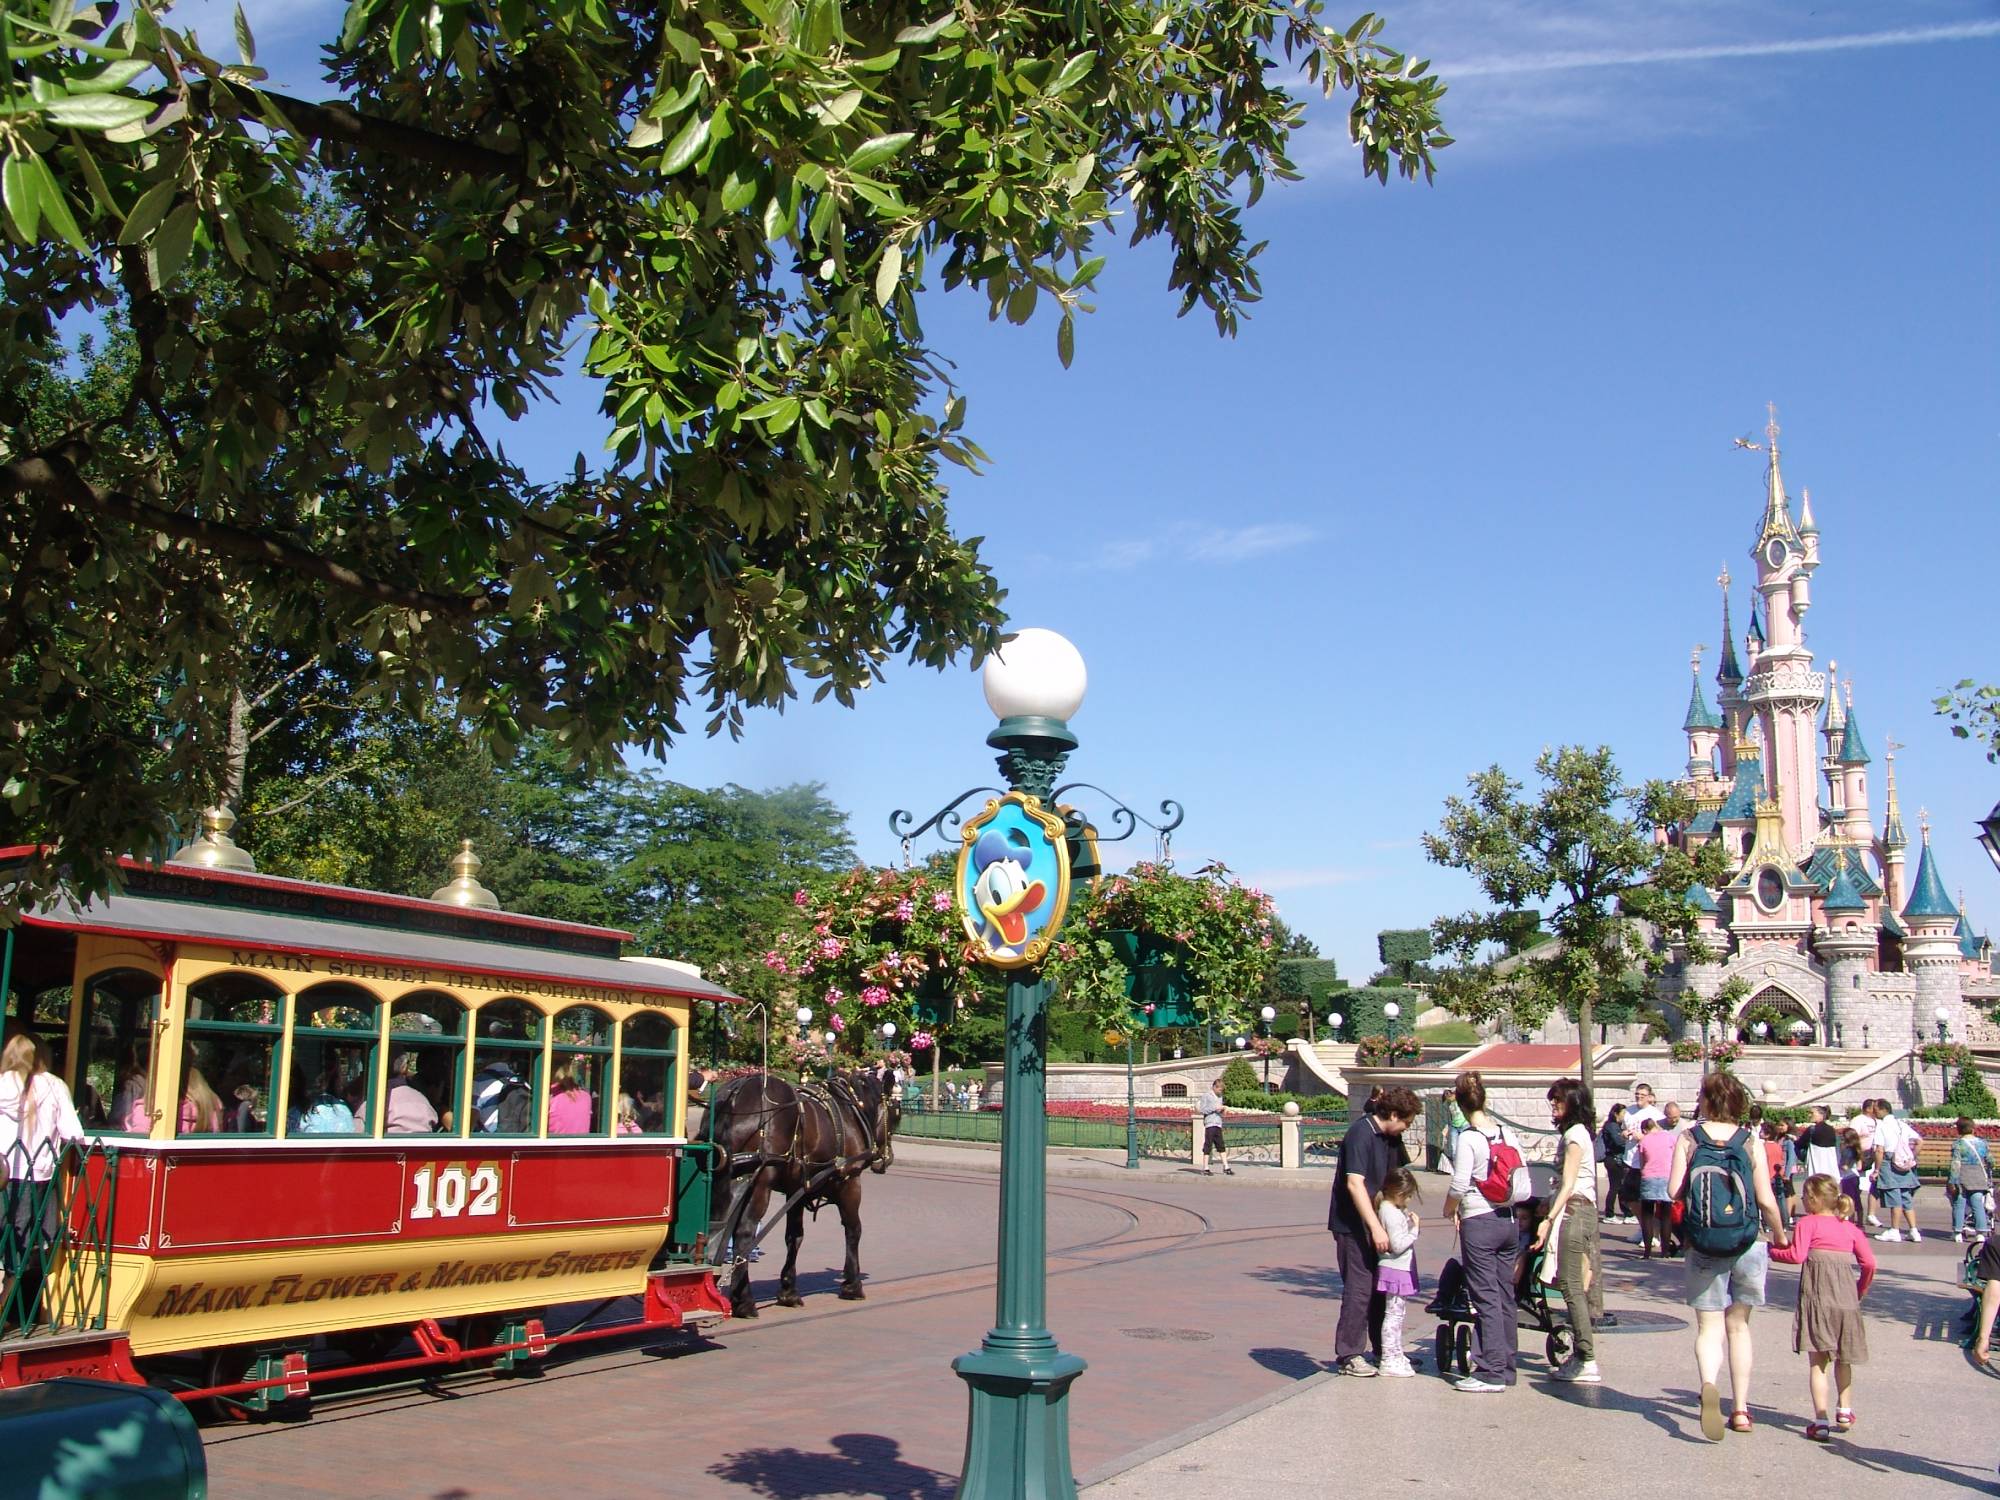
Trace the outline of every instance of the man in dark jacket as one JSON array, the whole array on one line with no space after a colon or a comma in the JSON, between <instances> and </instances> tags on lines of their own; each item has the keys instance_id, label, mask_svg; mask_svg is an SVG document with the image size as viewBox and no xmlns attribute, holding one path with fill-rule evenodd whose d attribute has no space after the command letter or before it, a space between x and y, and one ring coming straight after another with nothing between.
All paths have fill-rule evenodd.
<instances>
[{"instance_id":1,"label":"man in dark jacket","mask_svg":"<svg viewBox=\"0 0 2000 1500\"><path fill-rule=\"evenodd\" d=\"M1342 1294L1334 1354L1340 1374L1374 1377L1380 1359L1382 1322L1386 1303L1374 1286L1379 1258L1388 1249L1388 1237L1373 1203L1387 1175L1408 1162L1401 1136L1421 1113L1421 1106L1411 1089L1393 1085L1376 1093L1344 1138L1329 1210L1328 1229L1334 1234Z\"/></svg>"}]
</instances>

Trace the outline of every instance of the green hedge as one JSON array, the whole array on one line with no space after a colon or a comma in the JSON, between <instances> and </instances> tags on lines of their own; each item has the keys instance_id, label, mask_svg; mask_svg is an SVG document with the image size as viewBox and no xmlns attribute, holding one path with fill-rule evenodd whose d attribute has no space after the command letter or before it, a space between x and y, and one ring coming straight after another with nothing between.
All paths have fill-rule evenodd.
<instances>
[{"instance_id":1,"label":"green hedge","mask_svg":"<svg viewBox=\"0 0 2000 1500\"><path fill-rule=\"evenodd\" d=\"M1412 1034L1419 995L1415 990L1400 986L1372 986L1367 988L1346 990L1329 999L1329 1008L1339 1009L1343 1018L1337 1041L1354 1042L1365 1036L1387 1034L1388 1024L1383 1008L1392 1001L1401 1007L1396 1026L1398 1035Z\"/></svg>"}]
</instances>

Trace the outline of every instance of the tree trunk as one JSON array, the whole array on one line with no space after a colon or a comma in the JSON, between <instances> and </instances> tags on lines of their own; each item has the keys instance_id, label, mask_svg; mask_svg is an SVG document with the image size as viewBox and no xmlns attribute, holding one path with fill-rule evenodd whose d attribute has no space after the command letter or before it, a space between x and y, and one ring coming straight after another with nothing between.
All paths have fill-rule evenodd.
<instances>
[{"instance_id":1,"label":"tree trunk","mask_svg":"<svg viewBox=\"0 0 2000 1500\"><path fill-rule=\"evenodd\" d=\"M1590 1035L1593 1024L1594 991L1586 991L1580 999L1578 1017L1580 1065L1580 1080L1585 1090L1594 1098L1594 1049Z\"/></svg>"}]
</instances>

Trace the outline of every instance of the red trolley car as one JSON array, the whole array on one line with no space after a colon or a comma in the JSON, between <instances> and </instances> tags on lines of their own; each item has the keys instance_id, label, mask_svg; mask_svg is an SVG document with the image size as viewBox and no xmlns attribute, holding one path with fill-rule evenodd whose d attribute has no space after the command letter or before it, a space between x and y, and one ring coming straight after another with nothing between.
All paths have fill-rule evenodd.
<instances>
[{"instance_id":1,"label":"red trolley car","mask_svg":"<svg viewBox=\"0 0 2000 1500\"><path fill-rule=\"evenodd\" d=\"M620 958L622 932L196 865L127 863L121 893L35 912L5 934L0 979L9 1030L32 1031L92 1132L49 1183L63 1225L34 1276L15 1276L0 1307L0 1387L61 1375L170 1380L182 1398L259 1412L331 1378L488 1359L516 1368L562 1343L720 1319L727 1308L701 1255L708 1220L708 1147L684 1137L692 1004L737 998L679 966ZM620 1319L551 1330L544 1309L639 1299Z\"/></svg>"}]
</instances>

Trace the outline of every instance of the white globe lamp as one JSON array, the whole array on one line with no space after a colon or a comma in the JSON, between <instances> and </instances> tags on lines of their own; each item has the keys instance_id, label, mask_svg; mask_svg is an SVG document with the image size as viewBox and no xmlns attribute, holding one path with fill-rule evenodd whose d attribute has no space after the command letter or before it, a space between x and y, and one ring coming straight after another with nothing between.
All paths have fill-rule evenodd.
<instances>
[{"instance_id":1,"label":"white globe lamp","mask_svg":"<svg viewBox=\"0 0 2000 1500\"><path fill-rule=\"evenodd\" d=\"M810 1025L813 1019L813 1012L811 1007L802 1005L796 1009L796 1019L802 1028Z\"/></svg>"},{"instance_id":2,"label":"white globe lamp","mask_svg":"<svg viewBox=\"0 0 2000 1500\"><path fill-rule=\"evenodd\" d=\"M1385 1004L1383 1008L1385 1017L1390 1020L1396 1020L1400 1014L1400 1004L1392 1001Z\"/></svg>"},{"instance_id":3,"label":"white globe lamp","mask_svg":"<svg viewBox=\"0 0 2000 1500\"><path fill-rule=\"evenodd\" d=\"M885 1022L881 1027L881 1034L886 1042L892 1040L898 1031L895 1022Z\"/></svg>"},{"instance_id":4,"label":"white globe lamp","mask_svg":"<svg viewBox=\"0 0 2000 1500\"><path fill-rule=\"evenodd\" d=\"M1053 631L1034 627L1023 629L987 658L982 671L982 685L989 708L999 719L1038 719L1065 722L1080 709L1087 686L1087 672L1082 657L1070 640Z\"/></svg>"}]
</instances>

